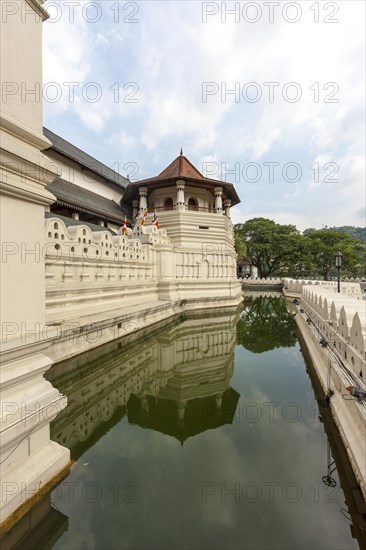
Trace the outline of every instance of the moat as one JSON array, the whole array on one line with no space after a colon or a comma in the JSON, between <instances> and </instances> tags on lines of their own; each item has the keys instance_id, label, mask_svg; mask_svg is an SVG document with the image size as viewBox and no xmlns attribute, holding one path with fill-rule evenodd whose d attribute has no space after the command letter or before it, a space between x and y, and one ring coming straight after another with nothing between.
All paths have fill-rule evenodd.
<instances>
[{"instance_id":1,"label":"moat","mask_svg":"<svg viewBox=\"0 0 366 550\"><path fill-rule=\"evenodd\" d=\"M352 499L354 480L325 401L303 356L291 311L281 296L274 293L268 296L250 297L238 311L220 310L205 314L191 314L97 349L52 367L46 376L68 399L68 405L51 425L51 438L69 448L74 465L70 473L39 506L38 521L33 518L18 548L93 549L292 549L358 549L365 541L365 523ZM3 543L12 548L10 538Z\"/></svg>"}]
</instances>

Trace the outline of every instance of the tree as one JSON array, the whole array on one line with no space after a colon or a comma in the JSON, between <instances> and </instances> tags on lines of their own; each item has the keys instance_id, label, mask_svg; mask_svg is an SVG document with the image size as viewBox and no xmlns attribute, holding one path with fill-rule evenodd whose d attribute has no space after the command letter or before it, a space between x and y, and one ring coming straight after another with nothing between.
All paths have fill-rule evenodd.
<instances>
[{"instance_id":1,"label":"tree","mask_svg":"<svg viewBox=\"0 0 366 550\"><path fill-rule=\"evenodd\" d=\"M346 234L347 235L352 238L358 239L364 243L366 243L366 227L343 226L337 227L330 227L326 226L321 230L328 231L334 231ZM309 228L305 230L304 229L303 234L306 235L317 230L314 228Z\"/></svg>"},{"instance_id":2,"label":"tree","mask_svg":"<svg viewBox=\"0 0 366 550\"><path fill-rule=\"evenodd\" d=\"M297 270L296 265L301 259L301 250L304 245L304 238L294 225L284 225L278 224L271 220L264 218L254 218L242 224L235 225L234 229L237 240L241 240L246 245L246 255L257 269L260 277L267 277L273 274L288 274Z\"/></svg>"},{"instance_id":3,"label":"tree","mask_svg":"<svg viewBox=\"0 0 366 550\"><path fill-rule=\"evenodd\" d=\"M246 246L244 242L242 240L237 232L234 232L235 250L237 254L238 258L238 260L244 259L246 252Z\"/></svg>"},{"instance_id":4,"label":"tree","mask_svg":"<svg viewBox=\"0 0 366 550\"><path fill-rule=\"evenodd\" d=\"M343 256L342 260L343 272L352 275L362 275L365 271L365 246L362 242L336 230L323 229L321 230L307 230L305 237L309 242L308 253L311 257L311 259L315 273L319 273L323 276L324 280L328 280L330 273L335 270L335 254L340 250Z\"/></svg>"},{"instance_id":5,"label":"tree","mask_svg":"<svg viewBox=\"0 0 366 550\"><path fill-rule=\"evenodd\" d=\"M237 325L237 342L248 350L254 353L262 353L276 348L285 347L291 347L295 346L297 340L296 327L293 317L287 309L285 301L280 297L268 297L260 296L246 303L240 319Z\"/></svg>"}]
</instances>

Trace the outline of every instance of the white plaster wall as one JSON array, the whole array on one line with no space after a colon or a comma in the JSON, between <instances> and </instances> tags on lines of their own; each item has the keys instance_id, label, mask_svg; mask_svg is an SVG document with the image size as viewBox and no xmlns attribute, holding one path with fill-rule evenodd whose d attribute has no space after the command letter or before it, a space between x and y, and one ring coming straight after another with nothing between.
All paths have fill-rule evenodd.
<instances>
[{"instance_id":1,"label":"white plaster wall","mask_svg":"<svg viewBox=\"0 0 366 550\"><path fill-rule=\"evenodd\" d=\"M93 232L86 226L74 226L67 228L61 220L56 217L46 220L46 276L47 318L49 322L94 314L100 312L128 306L132 304L147 304L154 301L165 300L193 299L200 300L222 296L235 301L241 297L241 287L236 278L236 259L234 251L212 248L207 252L193 248L183 251L172 244L164 228L158 229L154 226L136 226L133 230L129 229L127 236L112 236L106 231Z\"/></svg>"},{"instance_id":2,"label":"white plaster wall","mask_svg":"<svg viewBox=\"0 0 366 550\"><path fill-rule=\"evenodd\" d=\"M108 184L101 178L97 175L87 170L82 170L78 164L51 150L48 150L44 152L48 158L50 163L49 165L59 176L67 181L111 200L119 204L123 196L124 190L115 186L112 184Z\"/></svg>"},{"instance_id":3,"label":"white plaster wall","mask_svg":"<svg viewBox=\"0 0 366 550\"><path fill-rule=\"evenodd\" d=\"M19 0L15 2L7 2L1 0L0 35L0 47L1 81L3 88L9 83L9 91L12 84L15 88L14 93L5 97L3 92L1 106L4 114L38 133L42 133L42 36L41 29L42 21L25 0ZM37 90L35 95L25 95L25 90Z\"/></svg>"},{"instance_id":4,"label":"white plaster wall","mask_svg":"<svg viewBox=\"0 0 366 550\"><path fill-rule=\"evenodd\" d=\"M2 244L1 279L1 298L0 313L2 322L3 336L11 337L13 328L15 332L12 336L17 337L26 330L34 330L37 326L44 326L45 318L44 295L45 297L44 264L44 206L34 204L30 207L29 203L15 198L2 196L0 200L0 227Z\"/></svg>"}]
</instances>

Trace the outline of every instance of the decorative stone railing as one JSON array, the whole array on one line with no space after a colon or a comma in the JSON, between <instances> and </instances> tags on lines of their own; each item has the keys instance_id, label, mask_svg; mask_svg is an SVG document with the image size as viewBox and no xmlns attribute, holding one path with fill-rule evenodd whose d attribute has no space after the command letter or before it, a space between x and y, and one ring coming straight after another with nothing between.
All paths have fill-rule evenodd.
<instances>
[{"instance_id":1,"label":"decorative stone railing","mask_svg":"<svg viewBox=\"0 0 366 550\"><path fill-rule=\"evenodd\" d=\"M254 285L282 285L283 283L283 279L281 278L266 278L242 277L242 280L243 284Z\"/></svg>"},{"instance_id":2,"label":"decorative stone railing","mask_svg":"<svg viewBox=\"0 0 366 550\"><path fill-rule=\"evenodd\" d=\"M320 287L329 289L333 292L337 292L337 281L322 281L318 280L296 279L284 278L283 280L284 288L295 291L300 292L302 291L303 287L312 286ZM355 297L358 299L362 299L361 287L359 283L350 281L346 282L342 281L340 285L340 290L341 294Z\"/></svg>"},{"instance_id":3,"label":"decorative stone railing","mask_svg":"<svg viewBox=\"0 0 366 550\"><path fill-rule=\"evenodd\" d=\"M127 230L127 235L112 235L108 230L92 231L87 225L67 226L61 219L54 217L46 220L46 243L44 249L45 266L47 319L49 323L76 317L77 312L80 316L98 313L137 304L170 299L169 285L175 285L174 299L184 299L240 295L240 288L236 279L236 257L234 248L207 247L207 250L182 250L172 245L165 229L158 229L152 225L143 226L139 225Z\"/></svg>"},{"instance_id":4,"label":"decorative stone railing","mask_svg":"<svg viewBox=\"0 0 366 550\"><path fill-rule=\"evenodd\" d=\"M177 254L177 278L188 279L195 278L208 280L211 279L216 279L235 278L236 270L236 262L234 253L214 254L198 252L179 252Z\"/></svg>"},{"instance_id":5,"label":"decorative stone railing","mask_svg":"<svg viewBox=\"0 0 366 550\"><path fill-rule=\"evenodd\" d=\"M366 382L366 359L365 355L366 347L366 311L363 302L360 302L356 297L334 292L330 285L327 287L320 286L314 287L308 285L303 287L301 303L309 317L314 323L326 336L331 341L335 341L337 349L345 362L350 366L357 376Z\"/></svg>"},{"instance_id":6,"label":"decorative stone railing","mask_svg":"<svg viewBox=\"0 0 366 550\"><path fill-rule=\"evenodd\" d=\"M158 253L160 249L172 249L171 243L164 228L159 230L154 226L144 227L136 226L134 230L128 229L126 236L122 235L114 236L107 231L94 232L87 226L82 225L66 227L63 221L56 217L46 220L46 242L45 249L46 279L46 301L47 311L53 321L55 318L75 315L75 310L87 310L91 313L102 311L118 305L138 302L144 299L151 299L156 293L158 270Z\"/></svg>"}]
</instances>

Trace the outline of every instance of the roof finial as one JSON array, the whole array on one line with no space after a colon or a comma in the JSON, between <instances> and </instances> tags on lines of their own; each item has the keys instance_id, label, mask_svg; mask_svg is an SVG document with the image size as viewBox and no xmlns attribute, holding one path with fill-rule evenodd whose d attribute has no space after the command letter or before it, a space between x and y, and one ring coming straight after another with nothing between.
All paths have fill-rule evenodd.
<instances>
[{"instance_id":1,"label":"roof finial","mask_svg":"<svg viewBox=\"0 0 366 550\"><path fill-rule=\"evenodd\" d=\"M181 148L180 153L181 157L183 154L183 148Z\"/></svg>"}]
</instances>

